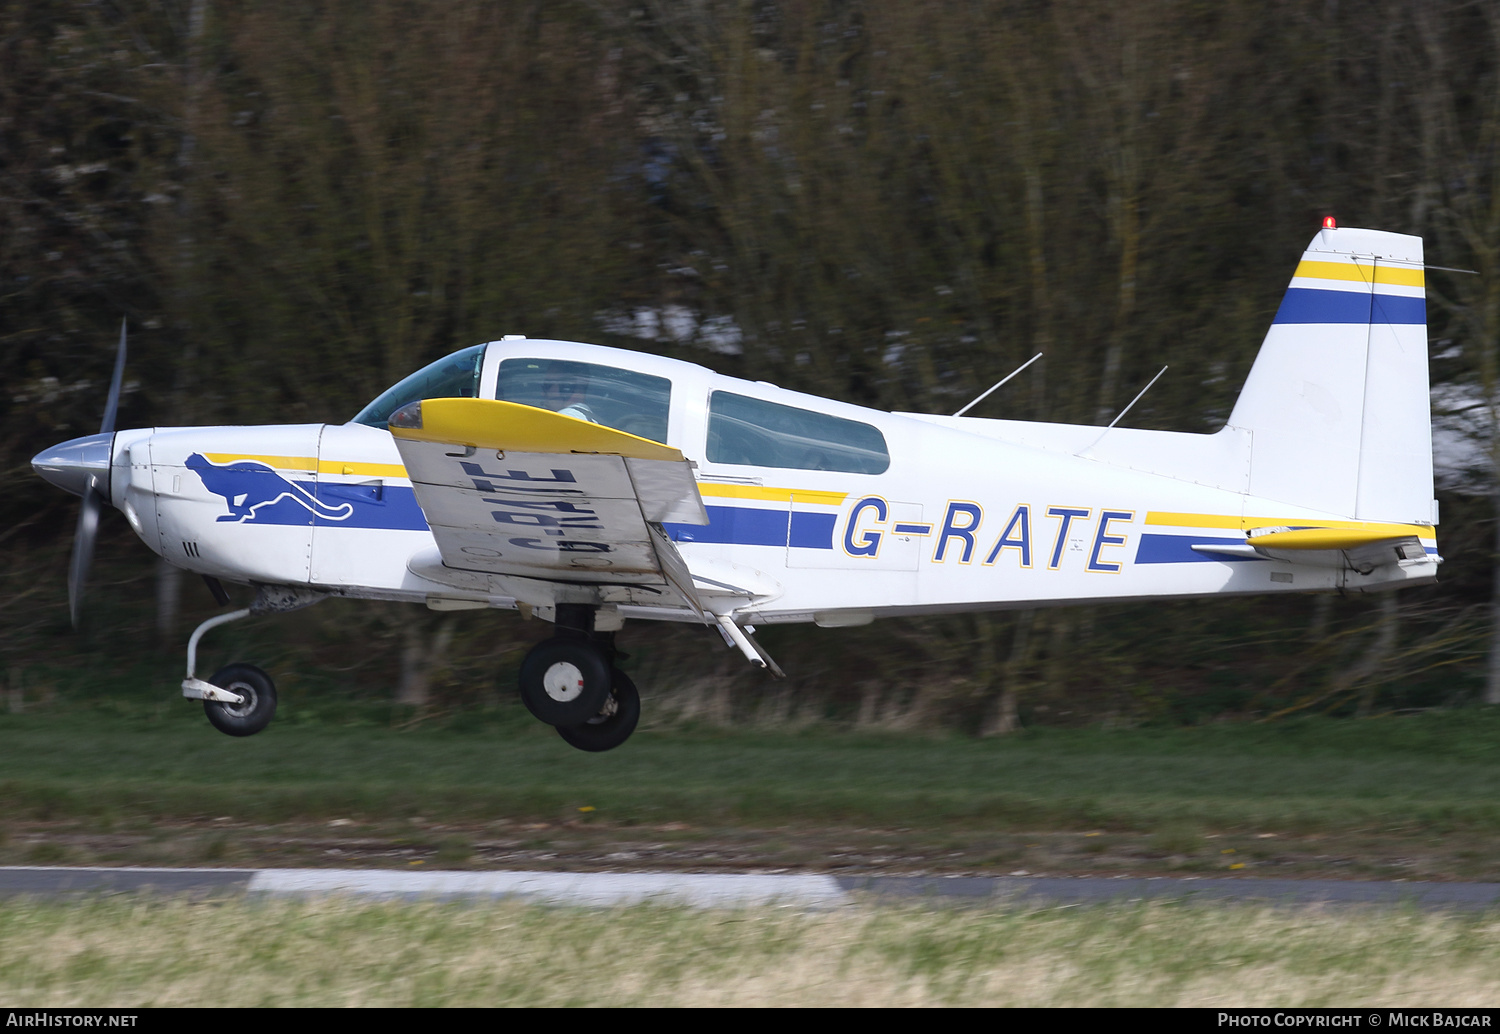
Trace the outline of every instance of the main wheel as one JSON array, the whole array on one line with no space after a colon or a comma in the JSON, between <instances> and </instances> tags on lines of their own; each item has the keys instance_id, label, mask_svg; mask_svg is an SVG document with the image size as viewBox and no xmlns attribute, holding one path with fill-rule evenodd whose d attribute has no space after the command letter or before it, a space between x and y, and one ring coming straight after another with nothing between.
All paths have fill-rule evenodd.
<instances>
[{"instance_id":1,"label":"main wheel","mask_svg":"<svg viewBox=\"0 0 1500 1034\"><path fill-rule=\"evenodd\" d=\"M242 663L227 665L215 673L209 681L212 685L239 694L243 699L239 704L210 700L204 700L205 712L210 722L221 732L236 737L250 736L264 729L273 718L278 703L274 682L265 671L253 665Z\"/></svg>"},{"instance_id":2,"label":"main wheel","mask_svg":"<svg viewBox=\"0 0 1500 1034\"><path fill-rule=\"evenodd\" d=\"M590 642L580 639L553 638L538 644L528 653L520 669L520 689L523 702L531 713L544 723L556 726L576 725L586 722L600 712L609 696L611 685L611 668L603 652Z\"/></svg>"},{"instance_id":3,"label":"main wheel","mask_svg":"<svg viewBox=\"0 0 1500 1034\"><path fill-rule=\"evenodd\" d=\"M625 673L616 669L612 673L612 683L609 697L600 712L581 725L557 726L557 732L570 745L583 751L600 752L610 750L624 743L636 728L640 715L640 698L636 687Z\"/></svg>"}]
</instances>

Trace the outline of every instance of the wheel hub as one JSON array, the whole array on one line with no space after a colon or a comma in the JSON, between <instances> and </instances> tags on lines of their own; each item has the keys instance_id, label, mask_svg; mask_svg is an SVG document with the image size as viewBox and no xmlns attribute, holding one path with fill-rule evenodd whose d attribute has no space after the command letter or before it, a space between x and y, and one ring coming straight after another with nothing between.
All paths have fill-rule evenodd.
<instances>
[{"instance_id":1,"label":"wheel hub","mask_svg":"<svg viewBox=\"0 0 1500 1034\"><path fill-rule=\"evenodd\" d=\"M598 714L588 719L586 724L593 725L603 724L616 714L619 708L618 701L613 693L606 699L604 706Z\"/></svg>"},{"instance_id":2,"label":"wheel hub","mask_svg":"<svg viewBox=\"0 0 1500 1034\"><path fill-rule=\"evenodd\" d=\"M235 682L225 688L239 695L242 700L238 703L226 702L222 704L224 711L233 717L242 718L246 717L254 711L257 701L257 695L254 688L243 682Z\"/></svg>"},{"instance_id":3,"label":"wheel hub","mask_svg":"<svg viewBox=\"0 0 1500 1034\"><path fill-rule=\"evenodd\" d=\"M544 691L549 698L560 703L570 702L578 698L584 690L584 675L577 666L569 662L557 662L548 667L542 681Z\"/></svg>"}]
</instances>

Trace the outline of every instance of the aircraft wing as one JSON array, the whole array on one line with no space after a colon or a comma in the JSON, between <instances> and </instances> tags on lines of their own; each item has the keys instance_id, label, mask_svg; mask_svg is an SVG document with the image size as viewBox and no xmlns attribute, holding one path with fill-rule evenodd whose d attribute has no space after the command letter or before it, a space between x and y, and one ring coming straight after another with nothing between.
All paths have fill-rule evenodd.
<instances>
[{"instance_id":1,"label":"aircraft wing","mask_svg":"<svg viewBox=\"0 0 1500 1034\"><path fill-rule=\"evenodd\" d=\"M706 525L710 523L688 461L676 449L611 428L526 405L486 399L433 399L407 405L392 416L390 426L419 504L435 537L444 567L459 571L635 590L624 598L630 602L687 608L704 613L685 562L661 527L664 522ZM619 601L619 590L600 597Z\"/></svg>"}]
</instances>

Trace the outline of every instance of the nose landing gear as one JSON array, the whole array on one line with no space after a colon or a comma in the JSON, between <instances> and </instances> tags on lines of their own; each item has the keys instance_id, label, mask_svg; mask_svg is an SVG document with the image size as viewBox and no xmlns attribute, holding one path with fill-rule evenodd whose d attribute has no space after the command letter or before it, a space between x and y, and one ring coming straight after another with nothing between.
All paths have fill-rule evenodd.
<instances>
[{"instance_id":1,"label":"nose landing gear","mask_svg":"<svg viewBox=\"0 0 1500 1034\"><path fill-rule=\"evenodd\" d=\"M242 619L254 612L252 607L207 619L190 636L187 653L187 674L182 684L183 697L202 700L208 720L220 731L230 736L245 737L262 731L274 717L277 701L274 683L266 672L253 665L241 663L231 664L215 673L208 683L195 677L198 644L205 632L217 626Z\"/></svg>"},{"instance_id":2,"label":"nose landing gear","mask_svg":"<svg viewBox=\"0 0 1500 1034\"><path fill-rule=\"evenodd\" d=\"M251 607L216 616L203 621L190 636L187 649L186 676L182 683L182 696L202 700L208 720L220 731L235 737L250 736L265 729L274 716L277 704L275 684L267 673L254 665L237 663L222 668L207 682L196 677L197 647L204 634L213 628L257 614L286 612L303 608L326 597L323 593L294 587L259 585L255 602ZM209 585L221 603L228 602L222 587L215 581Z\"/></svg>"}]
</instances>

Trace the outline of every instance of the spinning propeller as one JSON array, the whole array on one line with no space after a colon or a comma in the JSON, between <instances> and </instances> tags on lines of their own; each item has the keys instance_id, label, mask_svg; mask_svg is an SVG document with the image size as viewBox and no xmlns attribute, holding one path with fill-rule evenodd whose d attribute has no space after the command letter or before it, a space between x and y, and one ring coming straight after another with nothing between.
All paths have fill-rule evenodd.
<instances>
[{"instance_id":1,"label":"spinning propeller","mask_svg":"<svg viewBox=\"0 0 1500 1034\"><path fill-rule=\"evenodd\" d=\"M110 456L127 349L127 334L126 321L122 319L120 338L104 416L100 426L100 435L110 436L110 448L105 454L104 470L89 477L84 491L71 559L68 584L71 623L76 628L79 623L83 594L93 555L100 512L109 492Z\"/></svg>"},{"instance_id":2,"label":"spinning propeller","mask_svg":"<svg viewBox=\"0 0 1500 1034\"><path fill-rule=\"evenodd\" d=\"M109 497L113 439L126 355L126 323L122 320L119 344L104 417L98 434L71 440L48 449L33 458L32 464L37 473L53 484L83 498L71 557L68 586L71 622L78 627L84 589L92 559L101 509Z\"/></svg>"}]
</instances>

